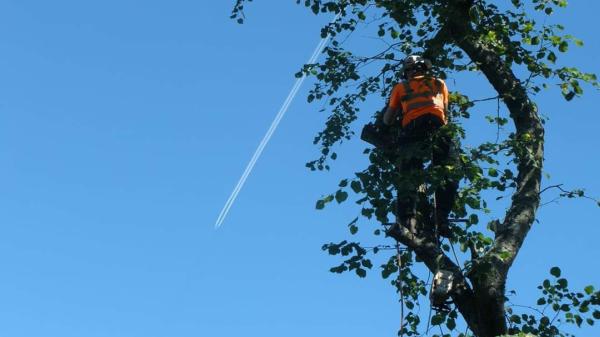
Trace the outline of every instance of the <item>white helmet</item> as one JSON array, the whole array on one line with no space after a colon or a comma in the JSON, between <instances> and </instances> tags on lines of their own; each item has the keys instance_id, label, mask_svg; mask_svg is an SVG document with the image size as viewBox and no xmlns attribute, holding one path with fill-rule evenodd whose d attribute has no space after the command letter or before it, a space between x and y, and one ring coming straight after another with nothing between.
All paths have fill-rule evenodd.
<instances>
[{"instance_id":1,"label":"white helmet","mask_svg":"<svg viewBox=\"0 0 600 337\"><path fill-rule=\"evenodd\" d=\"M419 70L426 71L431 69L432 67L431 61L422 57L418 55L410 55L404 59L403 63L402 74L406 74L407 71L412 70Z\"/></svg>"}]
</instances>

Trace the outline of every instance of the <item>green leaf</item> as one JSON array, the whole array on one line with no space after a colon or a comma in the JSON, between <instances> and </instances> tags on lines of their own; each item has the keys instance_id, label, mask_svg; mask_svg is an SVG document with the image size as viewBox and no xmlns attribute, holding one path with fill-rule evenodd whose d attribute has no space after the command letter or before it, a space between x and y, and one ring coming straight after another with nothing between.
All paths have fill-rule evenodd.
<instances>
[{"instance_id":1,"label":"green leaf","mask_svg":"<svg viewBox=\"0 0 600 337\"><path fill-rule=\"evenodd\" d=\"M598 320L600 320L600 311L596 310L593 313L593 317Z\"/></svg>"},{"instance_id":2,"label":"green leaf","mask_svg":"<svg viewBox=\"0 0 600 337\"><path fill-rule=\"evenodd\" d=\"M571 101L575 96L575 92L571 92L573 91L567 93L565 93L567 94L563 93L564 98L568 101Z\"/></svg>"},{"instance_id":3,"label":"green leaf","mask_svg":"<svg viewBox=\"0 0 600 337\"><path fill-rule=\"evenodd\" d=\"M335 198L338 203L341 203L345 201L348 197L348 193L344 191L340 190L338 190L335 195Z\"/></svg>"},{"instance_id":4,"label":"green leaf","mask_svg":"<svg viewBox=\"0 0 600 337\"><path fill-rule=\"evenodd\" d=\"M332 255L336 255L340 253L340 249L339 246L334 244L331 244L323 248L327 249L329 254Z\"/></svg>"},{"instance_id":5,"label":"green leaf","mask_svg":"<svg viewBox=\"0 0 600 337\"><path fill-rule=\"evenodd\" d=\"M545 288L549 288L550 286L550 281L547 279L546 278L543 282L543 287Z\"/></svg>"},{"instance_id":6,"label":"green leaf","mask_svg":"<svg viewBox=\"0 0 600 337\"><path fill-rule=\"evenodd\" d=\"M559 51L564 53L565 52L567 51L569 46L567 41L562 41L559 46Z\"/></svg>"},{"instance_id":7,"label":"green leaf","mask_svg":"<svg viewBox=\"0 0 600 337\"><path fill-rule=\"evenodd\" d=\"M432 317L431 322L432 325L439 325L443 323L444 321L444 316L439 314L437 314Z\"/></svg>"},{"instance_id":8,"label":"green leaf","mask_svg":"<svg viewBox=\"0 0 600 337\"><path fill-rule=\"evenodd\" d=\"M321 199L316 202L316 209L319 210L323 209L325 206L325 201Z\"/></svg>"},{"instance_id":9,"label":"green leaf","mask_svg":"<svg viewBox=\"0 0 600 337\"><path fill-rule=\"evenodd\" d=\"M356 181L352 181L350 185L351 189L356 193L358 193L362 190L360 182Z\"/></svg>"},{"instance_id":10,"label":"green leaf","mask_svg":"<svg viewBox=\"0 0 600 337\"><path fill-rule=\"evenodd\" d=\"M576 323L578 327L580 327L583 321L582 317L579 315L575 315L574 318L575 316Z\"/></svg>"},{"instance_id":11,"label":"green leaf","mask_svg":"<svg viewBox=\"0 0 600 337\"><path fill-rule=\"evenodd\" d=\"M447 328L450 330L454 330L456 327L456 323L454 319L450 318L449 318L446 323Z\"/></svg>"},{"instance_id":12,"label":"green leaf","mask_svg":"<svg viewBox=\"0 0 600 337\"><path fill-rule=\"evenodd\" d=\"M310 8L314 14L319 14L319 7L318 3L313 4Z\"/></svg>"},{"instance_id":13,"label":"green leaf","mask_svg":"<svg viewBox=\"0 0 600 337\"><path fill-rule=\"evenodd\" d=\"M557 281L558 285L564 289L567 288L568 284L568 281L564 278L562 278Z\"/></svg>"},{"instance_id":14,"label":"green leaf","mask_svg":"<svg viewBox=\"0 0 600 337\"><path fill-rule=\"evenodd\" d=\"M559 276L560 278L561 272L561 271L559 267L552 267L550 270L550 274L558 278Z\"/></svg>"},{"instance_id":15,"label":"green leaf","mask_svg":"<svg viewBox=\"0 0 600 337\"><path fill-rule=\"evenodd\" d=\"M370 219L372 216L374 212L375 211L371 208L364 208L362 209L361 210L361 214L366 217Z\"/></svg>"},{"instance_id":16,"label":"green leaf","mask_svg":"<svg viewBox=\"0 0 600 337\"><path fill-rule=\"evenodd\" d=\"M584 290L586 294L591 295L594 291L594 287L591 285L590 285L586 287L585 286Z\"/></svg>"}]
</instances>

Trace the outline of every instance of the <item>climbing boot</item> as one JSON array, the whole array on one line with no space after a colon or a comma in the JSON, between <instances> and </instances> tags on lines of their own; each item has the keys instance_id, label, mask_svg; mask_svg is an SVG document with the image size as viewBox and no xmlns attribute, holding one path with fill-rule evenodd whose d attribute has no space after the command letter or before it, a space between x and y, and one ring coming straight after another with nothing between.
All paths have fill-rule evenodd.
<instances>
[{"instance_id":1,"label":"climbing boot","mask_svg":"<svg viewBox=\"0 0 600 337\"><path fill-rule=\"evenodd\" d=\"M438 311L448 312L450 308L448 305L451 294L454 284L454 276L452 272L447 270L440 269L435 273L430 293L430 300L433 308L434 308Z\"/></svg>"}]
</instances>

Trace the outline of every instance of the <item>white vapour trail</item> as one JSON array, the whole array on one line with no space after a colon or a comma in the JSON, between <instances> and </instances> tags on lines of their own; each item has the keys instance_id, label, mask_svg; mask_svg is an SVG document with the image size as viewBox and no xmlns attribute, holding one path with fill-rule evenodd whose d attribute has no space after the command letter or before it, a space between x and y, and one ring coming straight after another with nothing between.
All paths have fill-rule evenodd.
<instances>
[{"instance_id":1,"label":"white vapour trail","mask_svg":"<svg viewBox=\"0 0 600 337\"><path fill-rule=\"evenodd\" d=\"M281 120L289 108L293 100L299 91L307 75L303 75L302 77L297 79L295 83L270 126L254 153L246 168L220 213L215 224L215 228L219 228L224 221L229 211L246 181L248 177L279 124ZM309 64L315 63L317 59L329 41L330 37L329 35L320 41L310 58L306 63ZM341 16L339 14L331 21L334 22Z\"/></svg>"}]
</instances>

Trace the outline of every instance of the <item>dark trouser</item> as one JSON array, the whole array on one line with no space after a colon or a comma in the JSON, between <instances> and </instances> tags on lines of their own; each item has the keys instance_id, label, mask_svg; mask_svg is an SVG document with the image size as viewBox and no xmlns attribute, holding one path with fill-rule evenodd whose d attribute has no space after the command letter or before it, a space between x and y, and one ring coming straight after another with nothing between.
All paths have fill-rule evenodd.
<instances>
[{"instance_id":1,"label":"dark trouser","mask_svg":"<svg viewBox=\"0 0 600 337\"><path fill-rule=\"evenodd\" d=\"M440 129L442 124L437 117L430 115L425 115L413 121L403 129L403 134L400 139L399 175L398 186L397 212L398 220L403 223L417 214L417 205L420 186L427 180L424 173L424 162L431 160L433 170L439 172L436 179L432 179L435 185L436 213L435 223L439 224L447 220L456 196L459 182L449 174L447 166L456 166L458 161L456 147L452 137L445 129Z\"/></svg>"}]
</instances>

